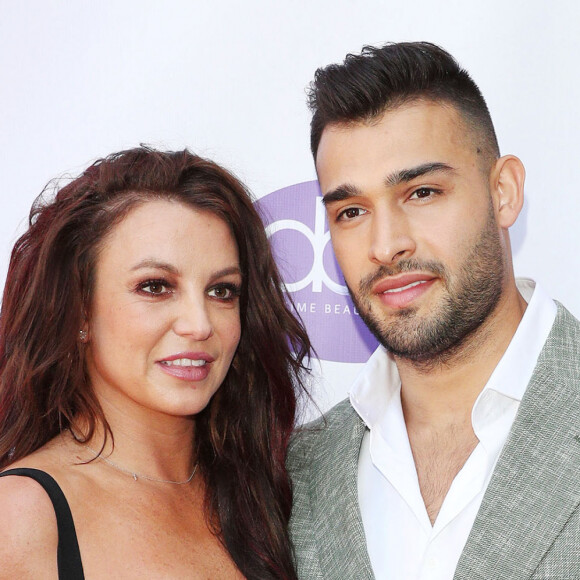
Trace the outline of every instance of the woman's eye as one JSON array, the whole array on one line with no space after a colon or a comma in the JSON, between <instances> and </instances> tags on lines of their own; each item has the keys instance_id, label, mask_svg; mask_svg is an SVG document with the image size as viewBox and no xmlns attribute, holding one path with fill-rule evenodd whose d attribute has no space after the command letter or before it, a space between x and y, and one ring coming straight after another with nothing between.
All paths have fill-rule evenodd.
<instances>
[{"instance_id":1,"label":"woman's eye","mask_svg":"<svg viewBox=\"0 0 580 580\"><path fill-rule=\"evenodd\" d=\"M169 292L169 286L167 282L162 280L149 280L149 281L142 283L139 287L141 291L147 294L156 295L161 295L165 294Z\"/></svg>"},{"instance_id":2,"label":"woman's eye","mask_svg":"<svg viewBox=\"0 0 580 580\"><path fill-rule=\"evenodd\" d=\"M231 285L220 285L212 288L208 291L209 296L222 300L226 300L226 301L235 299L240 294L240 290L237 286Z\"/></svg>"}]
</instances>

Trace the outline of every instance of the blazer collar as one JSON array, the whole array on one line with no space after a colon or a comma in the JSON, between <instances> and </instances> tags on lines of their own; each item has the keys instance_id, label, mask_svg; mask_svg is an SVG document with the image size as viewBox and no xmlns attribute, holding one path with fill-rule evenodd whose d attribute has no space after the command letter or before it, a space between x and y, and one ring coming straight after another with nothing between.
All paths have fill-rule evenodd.
<instances>
[{"instance_id":1,"label":"blazer collar","mask_svg":"<svg viewBox=\"0 0 580 580\"><path fill-rule=\"evenodd\" d=\"M580 324L559 304L558 314L523 399L508 439L499 459L456 570L455 580L487 580L492 577L507 580L526 579L530 577L574 510L580 503L580 377Z\"/></svg>"}]
</instances>

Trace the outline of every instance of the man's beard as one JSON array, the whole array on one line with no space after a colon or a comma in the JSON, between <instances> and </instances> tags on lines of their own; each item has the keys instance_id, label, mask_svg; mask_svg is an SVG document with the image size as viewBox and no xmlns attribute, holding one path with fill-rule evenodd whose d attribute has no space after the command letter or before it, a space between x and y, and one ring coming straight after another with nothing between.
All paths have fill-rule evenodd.
<instances>
[{"instance_id":1,"label":"man's beard","mask_svg":"<svg viewBox=\"0 0 580 580\"><path fill-rule=\"evenodd\" d=\"M348 289L362 319L382 345L395 356L429 367L433 364L447 362L457 354L466 341L483 323L497 306L503 291L505 268L502 245L491 203L488 219L477 240L461 264L458 274L452 277L443 264L436 261L422 261L414 259L402 260L393 267L382 266L374 273L360 281L358 295ZM430 315L420 316L415 307L404 308L392 314L390 321L385 320L381 312L375 313L369 295L374 284L387 276L416 271L429 272L436 275L444 285L447 292L438 304L434 304Z\"/></svg>"}]
</instances>

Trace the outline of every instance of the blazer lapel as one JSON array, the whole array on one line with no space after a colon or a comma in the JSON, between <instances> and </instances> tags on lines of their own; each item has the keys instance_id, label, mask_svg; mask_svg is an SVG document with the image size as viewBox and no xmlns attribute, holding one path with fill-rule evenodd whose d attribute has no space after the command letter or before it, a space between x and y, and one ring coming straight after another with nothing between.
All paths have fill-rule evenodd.
<instances>
[{"instance_id":1,"label":"blazer lapel","mask_svg":"<svg viewBox=\"0 0 580 580\"><path fill-rule=\"evenodd\" d=\"M454 576L455 580L488 580L495 577L504 580L529 579L573 511L580 503L580 426L580 330L578 322L560 306L558 315L538 362L506 444L498 462Z\"/></svg>"},{"instance_id":2,"label":"blazer lapel","mask_svg":"<svg viewBox=\"0 0 580 580\"><path fill-rule=\"evenodd\" d=\"M367 550L363 526L358 501L357 481L358 457L365 429L364 424L349 405L347 413L342 416L338 425L328 426L325 431L326 440L319 445L320 454L317 461L312 464L310 492L314 519L318 526L316 535L322 571L331 572L325 578L370 580L374 578Z\"/></svg>"}]
</instances>

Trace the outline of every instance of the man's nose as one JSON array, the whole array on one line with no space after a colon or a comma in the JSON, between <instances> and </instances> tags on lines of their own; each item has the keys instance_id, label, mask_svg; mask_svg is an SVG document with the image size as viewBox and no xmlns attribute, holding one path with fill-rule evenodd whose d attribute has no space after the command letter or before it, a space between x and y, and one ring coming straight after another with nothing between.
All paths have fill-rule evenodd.
<instances>
[{"instance_id":1,"label":"man's nose","mask_svg":"<svg viewBox=\"0 0 580 580\"><path fill-rule=\"evenodd\" d=\"M410 257L415 251L416 245L412 235L411 236L408 220L404 213L393 210L392 208L383 207L381 208L376 208L372 216L371 235L371 240L369 250L369 259L373 262L380 265L392 265L401 259Z\"/></svg>"}]
</instances>

